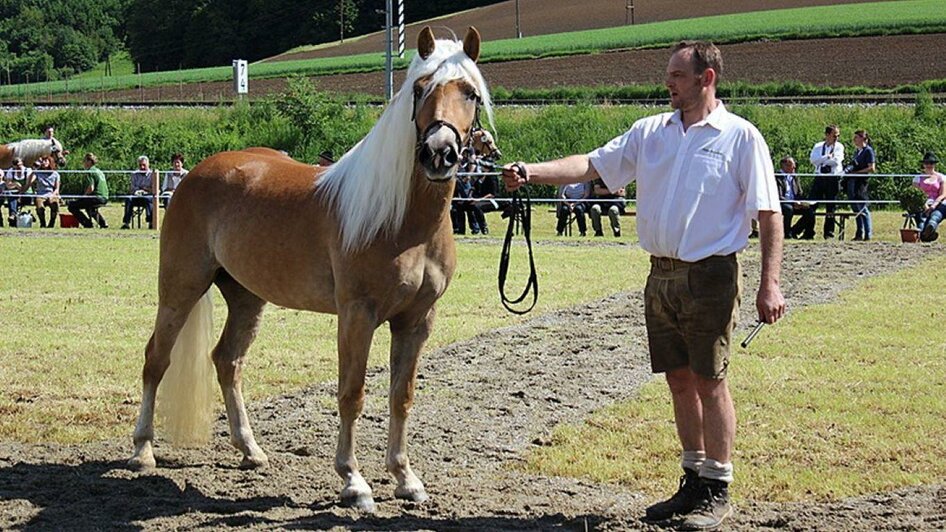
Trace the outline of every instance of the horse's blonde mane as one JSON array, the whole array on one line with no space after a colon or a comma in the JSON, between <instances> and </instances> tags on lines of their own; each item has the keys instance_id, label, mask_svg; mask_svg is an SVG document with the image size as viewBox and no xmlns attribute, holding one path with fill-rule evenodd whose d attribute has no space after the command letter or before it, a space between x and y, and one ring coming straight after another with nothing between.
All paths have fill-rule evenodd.
<instances>
[{"instance_id":1,"label":"horse's blonde mane","mask_svg":"<svg viewBox=\"0 0 946 532\"><path fill-rule=\"evenodd\" d=\"M7 145L11 150L14 156L22 159L29 164L37 159L51 154L52 141L45 139L26 139L20 141L14 142ZM57 141L55 141L60 150L62 149L61 144Z\"/></svg>"},{"instance_id":2,"label":"horse's blonde mane","mask_svg":"<svg viewBox=\"0 0 946 532\"><path fill-rule=\"evenodd\" d=\"M491 102L486 84L475 62L464 53L462 43L437 39L434 52L424 61L418 53L412 61L403 84L369 133L318 178L318 193L322 194L337 214L340 224L342 246L345 251L350 252L363 248L381 233L393 234L400 228L410 204L411 182L415 160L416 130L412 120L413 106L413 87L416 80L430 76L426 97L433 88L461 78L477 88L490 128L494 125Z\"/></svg>"}]
</instances>

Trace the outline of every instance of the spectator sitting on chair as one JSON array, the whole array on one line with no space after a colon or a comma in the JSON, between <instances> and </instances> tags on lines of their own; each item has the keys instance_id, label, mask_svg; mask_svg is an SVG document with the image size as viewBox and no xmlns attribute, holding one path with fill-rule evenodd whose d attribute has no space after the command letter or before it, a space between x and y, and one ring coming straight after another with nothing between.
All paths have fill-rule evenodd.
<instances>
[{"instance_id":1,"label":"spectator sitting on chair","mask_svg":"<svg viewBox=\"0 0 946 532\"><path fill-rule=\"evenodd\" d=\"M913 184L927 195L926 209L917 216L917 226L920 231L920 239L925 242L931 242L938 239L937 227L946 216L946 177L941 173L936 171L937 158L934 152L930 151L925 154L922 160L923 173L914 178Z\"/></svg>"},{"instance_id":2,"label":"spectator sitting on chair","mask_svg":"<svg viewBox=\"0 0 946 532\"><path fill-rule=\"evenodd\" d=\"M562 236L571 216L574 215L578 225L580 236L586 236L586 226L585 213L588 207L588 203L580 200L585 200L591 197L591 182L579 182L560 186L558 191L559 197L563 201L558 205L557 216L558 220L556 230L558 236Z\"/></svg>"},{"instance_id":3,"label":"spectator sitting on chair","mask_svg":"<svg viewBox=\"0 0 946 532\"><path fill-rule=\"evenodd\" d=\"M592 191L594 198L606 201L595 202L591 205L589 214L594 232L594 236L599 237L603 236L603 229L601 223L601 218L602 212L606 212L608 216L614 237L620 237L621 233L620 221L620 217L625 211L625 190L622 188L613 193L607 188L602 179L598 178L593 181L592 187Z\"/></svg>"},{"instance_id":4,"label":"spectator sitting on chair","mask_svg":"<svg viewBox=\"0 0 946 532\"><path fill-rule=\"evenodd\" d=\"M824 141L816 143L811 151L810 159L816 174L827 174L823 176L816 176L810 192L810 199L826 201L825 206L826 214L823 231L825 239L834 238L835 224L833 215L836 210L836 202L840 188L839 175L843 172L844 146L838 140L840 133L838 126L829 124L825 129L825 137ZM814 211L818 210L818 204L816 203L811 206Z\"/></svg>"},{"instance_id":5,"label":"spectator sitting on chair","mask_svg":"<svg viewBox=\"0 0 946 532\"><path fill-rule=\"evenodd\" d=\"M809 203L799 201L804 199L799 180L795 174L797 166L793 156L784 156L780 162L781 173L775 176L783 218L784 234L785 239L795 238L812 239L814 235L814 227L815 221L814 212ZM792 221L794 214L799 211L801 218L793 228Z\"/></svg>"},{"instance_id":6,"label":"spectator sitting on chair","mask_svg":"<svg viewBox=\"0 0 946 532\"><path fill-rule=\"evenodd\" d=\"M184 169L184 156L180 153L174 153L171 158L172 169L164 177L161 191L162 203L165 209L170 202L171 197L183 178L188 174L188 170Z\"/></svg>"},{"instance_id":7,"label":"spectator sitting on chair","mask_svg":"<svg viewBox=\"0 0 946 532\"><path fill-rule=\"evenodd\" d=\"M319 157L318 166L325 167L331 166L335 162L332 151L328 150L320 152Z\"/></svg>"},{"instance_id":8,"label":"spectator sitting on chair","mask_svg":"<svg viewBox=\"0 0 946 532\"><path fill-rule=\"evenodd\" d=\"M16 156L12 161L13 166L5 172L3 180L3 192L7 197L7 202L10 227L17 227L16 219L18 212L20 198L20 194L28 193L27 183L31 180L32 170L23 164L23 160ZM0 226L2 226L2 216L0 216Z\"/></svg>"},{"instance_id":9,"label":"spectator sitting on chair","mask_svg":"<svg viewBox=\"0 0 946 532\"><path fill-rule=\"evenodd\" d=\"M135 197L125 199L123 221L121 229L129 229L134 207L142 206L145 210L147 222L150 226L152 219L154 187L158 178L158 172L150 168L150 164L147 156L141 155L138 159L138 170L132 173L129 194Z\"/></svg>"},{"instance_id":10,"label":"spectator sitting on chair","mask_svg":"<svg viewBox=\"0 0 946 532\"><path fill-rule=\"evenodd\" d=\"M109 196L109 191L104 173L96 167L97 157L92 153L87 153L83 160L83 166L88 172L85 177L84 182L85 187L83 193L86 197L74 199L68 203L68 209L82 227L93 228L93 220L97 222L100 228L108 228L106 221L98 209L106 204ZM87 215L81 211L85 210Z\"/></svg>"},{"instance_id":11,"label":"spectator sitting on chair","mask_svg":"<svg viewBox=\"0 0 946 532\"><path fill-rule=\"evenodd\" d=\"M51 168L49 157L42 157L35 162L35 169L24 188L28 189L35 184L35 205L41 228L54 227L59 212L60 174ZM48 225L46 219L46 206L49 207L51 216Z\"/></svg>"}]
</instances>

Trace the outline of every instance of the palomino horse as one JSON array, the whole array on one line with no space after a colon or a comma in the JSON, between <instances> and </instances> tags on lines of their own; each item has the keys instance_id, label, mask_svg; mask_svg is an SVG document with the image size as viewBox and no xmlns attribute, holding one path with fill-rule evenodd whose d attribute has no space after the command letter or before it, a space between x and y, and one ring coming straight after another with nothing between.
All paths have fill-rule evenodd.
<instances>
[{"instance_id":1,"label":"palomino horse","mask_svg":"<svg viewBox=\"0 0 946 532\"><path fill-rule=\"evenodd\" d=\"M344 480L341 502L363 509L373 508L372 491L361 475L354 451L354 426L363 408L366 364L373 333L385 321L391 329L389 410L390 414L386 466L396 480L395 497L416 501L427 500L424 486L411 469L407 451L407 416L412 403L419 354L434 325L434 304L447 288L455 269L456 255L448 213L460 148L467 143L481 104L493 122L488 89L474 61L479 57L480 35L471 27L462 44L438 39L425 27L418 39L418 50L402 86L369 134L324 173L273 150L257 148L214 155L198 164L181 183L166 214L160 242L159 303L154 331L145 351L142 404L134 436L133 467L153 467L153 418L158 384L166 376L157 406L178 400L184 407L170 406L172 412L185 413L210 397L198 385L169 381L203 374L194 360L212 360L224 398L232 442L243 454L242 467L262 467L268 460L253 436L241 392L241 363L256 332L265 303L338 315L338 401L340 428L334 469ZM209 331L207 292L212 283L218 286L229 308L226 324L211 357L189 348L178 349ZM176 353L186 353L184 361L178 361Z\"/></svg>"},{"instance_id":2,"label":"palomino horse","mask_svg":"<svg viewBox=\"0 0 946 532\"><path fill-rule=\"evenodd\" d=\"M49 157L53 168L63 167L66 163L65 156L68 152L64 151L61 143L56 139L47 139L27 139L3 145L0 145L0 169L11 168L13 159L17 157L21 158L27 167L31 167L40 157Z\"/></svg>"}]
</instances>

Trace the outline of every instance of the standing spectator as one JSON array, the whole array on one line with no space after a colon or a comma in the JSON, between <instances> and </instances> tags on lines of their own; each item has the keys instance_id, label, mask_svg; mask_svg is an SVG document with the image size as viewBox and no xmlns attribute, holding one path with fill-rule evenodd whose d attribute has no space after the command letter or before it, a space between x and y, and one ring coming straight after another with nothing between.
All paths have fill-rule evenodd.
<instances>
[{"instance_id":1,"label":"standing spectator","mask_svg":"<svg viewBox=\"0 0 946 532\"><path fill-rule=\"evenodd\" d=\"M825 239L834 238L835 224L833 215L836 210L836 202L840 188L839 177L843 170L844 146L838 140L840 133L838 126L829 124L825 129L825 136L824 140L815 144L810 155L810 159L816 174L824 174L815 177L810 196L813 201L825 201L825 208L826 214L823 232ZM819 205L813 204L812 209L817 212ZM804 237L813 237L813 235L804 235Z\"/></svg>"},{"instance_id":2,"label":"standing spectator","mask_svg":"<svg viewBox=\"0 0 946 532\"><path fill-rule=\"evenodd\" d=\"M759 218L762 270L756 304L759 320L772 324L784 315L785 303L779 287L783 231L772 162L764 138L751 123L729 112L716 97L716 86L722 66L720 51L707 42L683 42L674 48L665 75L673 111L637 120L629 131L590 153L542 163L507 165L502 172L507 188L514 190L528 182L556 185L584 182L601 177L611 191L637 181L638 232L641 247L651 254L651 267L644 294L646 327L653 371L665 372L672 399L684 473L677 494L646 509L647 520L662 522L678 516L681 528L690 530L717 528L731 512L728 487L733 480L732 450L736 427L735 411L725 378L729 362L729 347L740 298L740 273L736 253L747 246L751 218Z\"/></svg>"},{"instance_id":3,"label":"standing spectator","mask_svg":"<svg viewBox=\"0 0 946 532\"><path fill-rule=\"evenodd\" d=\"M462 235L466 234L466 224L468 220L472 234L478 234L479 228L473 211L472 192L472 183L469 176L465 175L456 177L455 189L450 211L454 234Z\"/></svg>"},{"instance_id":4,"label":"standing spectator","mask_svg":"<svg viewBox=\"0 0 946 532\"><path fill-rule=\"evenodd\" d=\"M184 169L184 156L180 153L174 153L171 158L172 169L164 177L161 191L162 201L165 208L170 203L171 197L183 178L188 174L188 170Z\"/></svg>"},{"instance_id":5,"label":"standing spectator","mask_svg":"<svg viewBox=\"0 0 946 532\"><path fill-rule=\"evenodd\" d=\"M12 161L12 167L5 172L3 180L3 192L6 197L9 218L8 219L10 227L16 227L19 203L21 194L27 193L28 187L26 186L31 179L32 169L26 166L21 158L15 157ZM0 219L0 226L2 226L2 219Z\"/></svg>"},{"instance_id":6,"label":"standing spectator","mask_svg":"<svg viewBox=\"0 0 946 532\"><path fill-rule=\"evenodd\" d=\"M86 228L93 228L93 219L102 228L108 228L108 224L98 209L108 203L109 191L105 175L97 166L97 157L92 153L87 153L83 160L83 166L88 171L84 180L84 192L85 197L72 200L68 204L68 210L74 216L80 225ZM81 211L85 210L87 215Z\"/></svg>"},{"instance_id":7,"label":"standing spectator","mask_svg":"<svg viewBox=\"0 0 946 532\"><path fill-rule=\"evenodd\" d=\"M318 166L326 167L330 166L335 163L334 158L332 151L328 150L324 150L319 154L318 159Z\"/></svg>"},{"instance_id":8,"label":"standing spectator","mask_svg":"<svg viewBox=\"0 0 946 532\"><path fill-rule=\"evenodd\" d=\"M918 217L917 223L921 240L925 242L931 242L938 239L937 228L946 215L946 177L935 169L938 159L934 152L928 151L922 159L923 173L914 178L913 184L927 195L926 208Z\"/></svg>"},{"instance_id":9,"label":"standing spectator","mask_svg":"<svg viewBox=\"0 0 946 532\"><path fill-rule=\"evenodd\" d=\"M573 214L578 225L580 236L586 236L586 224L585 213L588 207L588 203L584 201L591 197L591 182L567 183L559 187L558 191L560 202L557 209L557 226L556 228L557 236L562 236L569 221Z\"/></svg>"},{"instance_id":10,"label":"standing spectator","mask_svg":"<svg viewBox=\"0 0 946 532\"><path fill-rule=\"evenodd\" d=\"M154 188L158 180L158 172L150 168L150 163L147 156L141 155L138 159L138 170L132 173L129 194L135 197L125 199L124 208L124 212L121 229L125 230L130 228L130 223L134 207L140 206L145 209L147 223L150 225L152 220L153 202Z\"/></svg>"},{"instance_id":11,"label":"standing spectator","mask_svg":"<svg viewBox=\"0 0 946 532\"><path fill-rule=\"evenodd\" d=\"M620 237L621 233L620 221L620 217L625 211L625 190L623 187L612 193L600 178L593 181L592 188L593 197L605 201L594 202L591 206L589 213L591 220L594 236L599 237L603 236L603 230L601 222L602 211L607 213L614 237Z\"/></svg>"},{"instance_id":12,"label":"standing spectator","mask_svg":"<svg viewBox=\"0 0 946 532\"><path fill-rule=\"evenodd\" d=\"M855 214L856 228L855 241L869 241L872 237L872 221L868 203L868 178L867 174L876 172L876 156L868 134L865 130L858 130L854 132L853 141L856 147L852 163L843 170L846 175L846 191L848 198L852 201L851 208Z\"/></svg>"},{"instance_id":13,"label":"standing spectator","mask_svg":"<svg viewBox=\"0 0 946 532\"><path fill-rule=\"evenodd\" d=\"M479 175L472 181L472 211L477 225L481 234L485 235L489 233L488 225L485 214L499 210L498 204L494 199L496 195L498 187L495 177L491 176ZM476 164L475 171L482 172L483 168Z\"/></svg>"},{"instance_id":14,"label":"standing spectator","mask_svg":"<svg viewBox=\"0 0 946 532\"><path fill-rule=\"evenodd\" d=\"M814 216L810 203L800 202L804 197L798 178L795 174L797 165L793 157L785 155L780 162L781 173L775 176L778 189L784 229L784 238L789 239L797 236L808 235L809 240L814 233ZM795 211L801 211L801 217L798 223L793 227L792 222Z\"/></svg>"},{"instance_id":15,"label":"standing spectator","mask_svg":"<svg viewBox=\"0 0 946 532\"><path fill-rule=\"evenodd\" d=\"M59 211L60 177L59 173L51 168L50 157L42 157L35 162L36 167L25 188L35 185L35 205L41 228L54 227ZM48 205L51 217L47 225L46 216L46 209Z\"/></svg>"}]
</instances>

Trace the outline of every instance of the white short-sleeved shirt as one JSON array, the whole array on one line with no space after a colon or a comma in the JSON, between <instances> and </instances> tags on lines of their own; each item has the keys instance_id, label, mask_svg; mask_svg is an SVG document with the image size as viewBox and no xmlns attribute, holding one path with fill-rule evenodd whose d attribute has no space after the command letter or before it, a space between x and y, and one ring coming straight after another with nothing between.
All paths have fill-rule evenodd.
<instances>
[{"instance_id":1,"label":"white short-sleeved shirt","mask_svg":"<svg viewBox=\"0 0 946 532\"><path fill-rule=\"evenodd\" d=\"M690 261L737 252L747 247L751 218L757 218L759 211L781 212L770 152L760 132L748 121L728 111L719 101L716 109L704 120L694 124L684 131L679 111L661 114L639 120L625 133L589 154L590 161L609 190L617 190L632 182L637 182L637 229L641 247L652 255Z\"/></svg>"}]
</instances>

